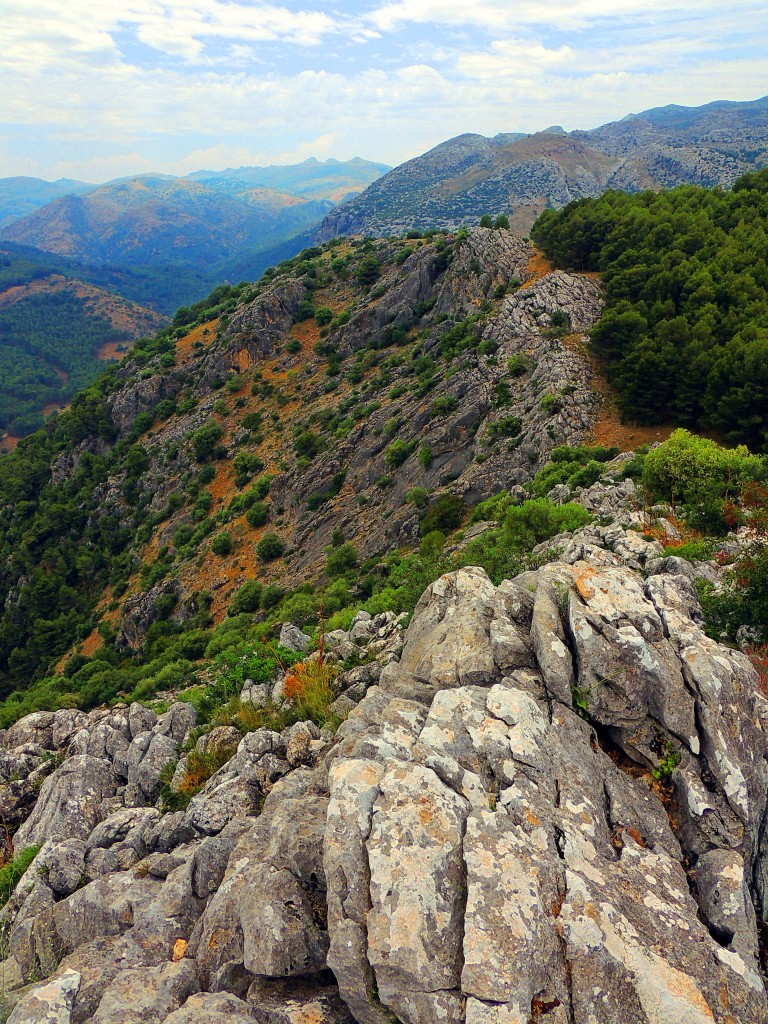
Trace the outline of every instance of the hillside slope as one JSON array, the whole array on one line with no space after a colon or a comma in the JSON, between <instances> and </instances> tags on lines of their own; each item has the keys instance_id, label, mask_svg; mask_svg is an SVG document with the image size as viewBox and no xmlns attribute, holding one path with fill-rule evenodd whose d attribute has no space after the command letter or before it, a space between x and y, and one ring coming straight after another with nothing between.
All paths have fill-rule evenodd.
<instances>
[{"instance_id":1,"label":"hillside slope","mask_svg":"<svg viewBox=\"0 0 768 1024\"><path fill-rule=\"evenodd\" d=\"M121 357L136 338L154 334L167 320L161 315L70 273L66 275L55 271L69 267L40 253L22 251L0 244L0 439L4 431L9 435L0 443L0 447L7 447L42 424L42 415L62 406L79 390L89 384L103 367L104 361Z\"/></svg>"},{"instance_id":2,"label":"hillside slope","mask_svg":"<svg viewBox=\"0 0 768 1024\"><path fill-rule=\"evenodd\" d=\"M35 211L48 203L65 195L74 195L88 191L96 186L72 179L62 179L52 182L26 176L0 178L0 228Z\"/></svg>"},{"instance_id":3,"label":"hillside slope","mask_svg":"<svg viewBox=\"0 0 768 1024\"><path fill-rule=\"evenodd\" d=\"M309 158L300 164L292 165L248 166L215 172L202 170L189 175L189 179L206 183L222 180L229 189L236 189L240 183L287 192L304 199L327 200L338 203L358 193L383 174L391 169L388 165L355 158L344 162L331 158L324 161Z\"/></svg>"},{"instance_id":4,"label":"hillside slope","mask_svg":"<svg viewBox=\"0 0 768 1024\"><path fill-rule=\"evenodd\" d=\"M503 135L490 139L477 135L461 135L396 168L375 182L357 198L330 213L316 234L320 241L348 233L387 235L413 229L444 227L452 230L463 224L476 224L483 214L511 213L515 227L525 232L545 206L560 207L573 200L598 195L610 187L630 191L665 188L683 184L730 186L740 174L764 166L768 157L768 97L746 103L717 102L698 108L670 107L652 109L590 131L544 132L524 137Z\"/></svg>"},{"instance_id":5,"label":"hillside slope","mask_svg":"<svg viewBox=\"0 0 768 1024\"><path fill-rule=\"evenodd\" d=\"M244 248L268 245L279 237L301 230L326 212L330 204L305 201L291 195L242 184L234 194L223 188L180 179L146 176L109 183L81 196L65 196L5 228L2 234L7 240L94 263L119 263L131 265L164 264L174 261L201 269Z\"/></svg>"},{"instance_id":6,"label":"hillside slope","mask_svg":"<svg viewBox=\"0 0 768 1024\"><path fill-rule=\"evenodd\" d=\"M58 622L52 654L65 651L109 580L100 612L125 645L141 644L163 593L173 593L174 614L185 616L204 592L215 621L221 620L239 587L250 577L291 589L322 572L330 545L340 533L363 561L418 542L424 501L440 529L440 497L456 511L529 477L557 444L580 442L589 432L597 401L587 383L590 370L577 341L600 314L599 287L586 277L537 269L532 249L509 232L477 229L468 234L407 242L355 243L306 252L255 288L220 292L190 314L200 325L177 328L115 368L96 390L81 395L47 442L34 437L5 467L4 560L15 550L12 510L17 499L37 501L41 522L49 520L46 508L58 493L73 512L48 534L61 562L61 585L76 590L64 611L48 581L4 561L2 593L14 595L0 625L3 671L9 681L44 669L35 622L42 618ZM102 553L83 577L66 565L86 537ZM267 533L279 536L282 557L261 557L258 545ZM261 523L247 513L257 497L265 509ZM551 324L556 310L574 334ZM425 499L415 504L405 498L416 487Z\"/></svg>"},{"instance_id":7,"label":"hillside slope","mask_svg":"<svg viewBox=\"0 0 768 1024\"><path fill-rule=\"evenodd\" d=\"M149 1020L164 1024L312 1022L324 1024L439 1024L477 1021L572 1024L764 1024L767 1012L764 928L768 890L766 733L768 707L748 658L706 637L694 581L711 570L679 558L660 558L661 545L640 537L625 482L598 484L615 521L558 538L562 551L542 553L539 566L494 585L481 567L467 567L442 576L423 591L406 631L401 617L358 613L346 629L313 639L288 622L280 634L282 661L262 685L245 685L247 717L210 717L196 693L171 694L154 710L137 701L85 713L70 708L28 716L0 735L4 776L0 800L15 837L0 918L6 937L2 1002L11 1024L45 1019L70 1024ZM299 702L301 681L325 679L328 719ZM224 691L248 656L237 651L230 661Z\"/></svg>"}]
</instances>

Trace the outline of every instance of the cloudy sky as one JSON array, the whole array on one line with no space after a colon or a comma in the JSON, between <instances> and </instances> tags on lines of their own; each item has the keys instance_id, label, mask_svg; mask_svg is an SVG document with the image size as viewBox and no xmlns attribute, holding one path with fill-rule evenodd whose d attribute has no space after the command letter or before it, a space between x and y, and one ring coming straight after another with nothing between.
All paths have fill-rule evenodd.
<instances>
[{"instance_id":1,"label":"cloudy sky","mask_svg":"<svg viewBox=\"0 0 768 1024\"><path fill-rule=\"evenodd\" d=\"M568 129L589 128L639 110L672 102L694 106L719 98L745 100L768 94L768 26L764 0L602 0L288 0L276 4L248 0L124 0L115 6L103 0L0 0L0 176L23 174L53 179L64 176L96 181L150 170L183 174L196 169L360 156L394 165L462 132L534 131L558 123Z\"/></svg>"}]
</instances>

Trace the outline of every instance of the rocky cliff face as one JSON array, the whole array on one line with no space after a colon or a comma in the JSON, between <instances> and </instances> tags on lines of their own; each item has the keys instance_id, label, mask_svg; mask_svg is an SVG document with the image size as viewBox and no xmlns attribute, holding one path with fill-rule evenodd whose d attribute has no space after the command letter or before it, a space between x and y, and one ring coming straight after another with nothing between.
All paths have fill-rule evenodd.
<instances>
[{"instance_id":1,"label":"rocky cliff face","mask_svg":"<svg viewBox=\"0 0 768 1024\"><path fill-rule=\"evenodd\" d=\"M614 521L556 538L549 562L495 587L481 569L469 568L441 577L424 592L407 630L392 616L358 616L350 631L328 637L331 657L356 645L366 663L337 677L338 700L349 716L334 735L302 722L279 734L263 728L241 737L216 729L196 742L231 744L232 755L183 812L163 813L159 777L195 724L194 709L180 702L159 716L137 704L89 713L62 711L29 716L2 735L0 798L8 821L19 822L15 845L41 848L3 910L5 1000L12 1023L146 1021L168 1024L343 1022L554 1024L760 1024L768 1015L763 944L768 892L766 706L747 658L704 636L694 578L715 569L661 556L661 546L633 531L625 486L595 485L582 500L613 509ZM287 626L282 641L306 647L306 639Z\"/></svg>"}]
</instances>

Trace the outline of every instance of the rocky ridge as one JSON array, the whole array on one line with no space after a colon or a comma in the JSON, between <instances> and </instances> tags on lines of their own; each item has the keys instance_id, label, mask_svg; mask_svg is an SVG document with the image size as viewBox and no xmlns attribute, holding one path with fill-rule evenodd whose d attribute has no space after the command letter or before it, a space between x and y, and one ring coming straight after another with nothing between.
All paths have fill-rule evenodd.
<instances>
[{"instance_id":1,"label":"rocky ridge","mask_svg":"<svg viewBox=\"0 0 768 1024\"><path fill-rule=\"evenodd\" d=\"M545 206L561 207L576 199L598 195L610 188L628 191L668 188L684 184L730 186L739 175L762 166L766 151L766 98L744 103L717 102L696 108L672 107L651 109L589 131L548 130L528 136L501 135L491 139L472 134L461 135L398 167L373 183L359 196L330 212L317 230L320 241L351 232L382 234L431 227L455 228L476 222L485 214L510 213L518 230L527 230Z\"/></svg>"},{"instance_id":2,"label":"rocky ridge","mask_svg":"<svg viewBox=\"0 0 768 1024\"><path fill-rule=\"evenodd\" d=\"M5 1000L14 1024L42 1021L275 1022L485 1022L758 1024L767 1015L763 934L767 890L765 727L768 711L747 658L705 636L694 579L718 573L716 565L662 557L662 545L639 534L631 481L613 482L608 476L576 497L613 517L551 540L540 568L494 586L482 569L469 567L439 578L424 593L406 631L396 617L358 615L349 630L327 636L329 656L344 658L355 648L365 663L337 677L338 702L348 716L335 735L301 722L280 734L263 729L242 736L210 731L195 743L231 745L232 755L184 811L163 813L159 771L174 759L196 721L192 706L177 702L159 716L138 704L85 713L67 710L28 716L2 735L0 800L19 825L14 846L42 845L3 911ZM307 638L288 624L280 640L307 648Z\"/></svg>"},{"instance_id":3,"label":"rocky ridge","mask_svg":"<svg viewBox=\"0 0 768 1024\"><path fill-rule=\"evenodd\" d=\"M583 350L584 338L603 307L598 283L585 276L531 268L536 250L509 231L477 228L441 243L379 242L372 248L381 269L375 288L358 290L344 277L310 293L305 280L293 272L278 276L254 297L244 297L226 323L195 329L197 349L180 338L173 366L156 359L145 368L127 359L116 371L118 385L106 400L109 425L121 442L129 438L139 417L151 417L166 403L178 410L140 438L147 465L137 479L119 462L98 485L89 503L89 526L96 530L105 518L138 531L135 508L141 509L141 522L162 520L143 549L136 545L135 556L143 562L171 543L177 528L197 525L192 504L167 505L192 485L200 470L189 437L212 421L221 425L224 459L214 463L212 515L223 510L237 491L229 465L243 456L256 458L272 478L269 487L270 529L278 531L288 551L285 561L262 567L242 553L240 564L266 579L294 587L319 574L335 530L357 545L362 560L418 541L420 510L405 499L416 485L436 496L453 493L468 505L528 479L558 444L578 444L589 434L600 401L588 385L591 371ZM116 623L123 647L138 648L156 617L157 602L170 594L176 601L173 618L183 621L206 573L218 575L212 613L220 619L233 593L248 577L245 570L222 579L217 560L207 553L203 574L190 560L175 565L172 577L147 590L132 582ZM55 487L66 489L85 458L107 456L111 446L102 436L92 435L56 455L50 476ZM296 324L299 309L310 294L316 304L349 311L349 319L324 338L314 321ZM344 371L360 369L358 386L339 376L330 389L324 344L330 344ZM265 532L248 530L242 512L231 527L239 555ZM317 450L309 460L297 458L292 441L300 428L316 436ZM463 328L466 349L454 355L442 352L446 331ZM242 421L251 413L261 413L264 425L258 434L243 430ZM394 439L404 446L405 460L393 467L387 453ZM233 400L222 399L221 381L238 380ZM319 263L326 269L337 252L356 253L352 246L329 250ZM567 337L551 325L555 312L569 325ZM338 407L351 409L337 431ZM333 494L328 487L334 478L342 482ZM190 396L191 411L178 408ZM430 461L419 459L425 445Z\"/></svg>"}]
</instances>

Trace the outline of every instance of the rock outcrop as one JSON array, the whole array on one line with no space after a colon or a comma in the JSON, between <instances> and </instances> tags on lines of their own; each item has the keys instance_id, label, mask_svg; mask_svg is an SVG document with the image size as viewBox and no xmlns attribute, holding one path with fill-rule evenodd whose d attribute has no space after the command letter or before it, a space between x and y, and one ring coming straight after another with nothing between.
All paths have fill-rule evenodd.
<instances>
[{"instance_id":1,"label":"rock outcrop","mask_svg":"<svg viewBox=\"0 0 768 1024\"><path fill-rule=\"evenodd\" d=\"M405 635L394 616L358 616L348 631L326 636L328 653L361 650L373 660L340 675L338 702L348 716L334 736L302 722L280 733L262 729L239 738L223 727L196 740L233 753L184 811L164 814L156 783L161 767L176 755L196 720L188 705L177 703L159 717L139 705L86 714L66 711L28 716L3 736L5 765L58 749L63 760L44 780L35 807L17 833L17 845L43 844L2 913L13 1022L156 1021L160 1024L257 1021L263 1024L385 1024L394 1017L405 1024L636 1024L764 1024L768 1013L763 940L768 904L766 706L748 659L706 637L690 563L661 557L652 543L620 523L633 515L622 486L590 498L615 502L617 521L556 538L559 557L496 587L481 568L466 568L439 578L424 592ZM285 638L303 646L302 634L286 627Z\"/></svg>"}]
</instances>

